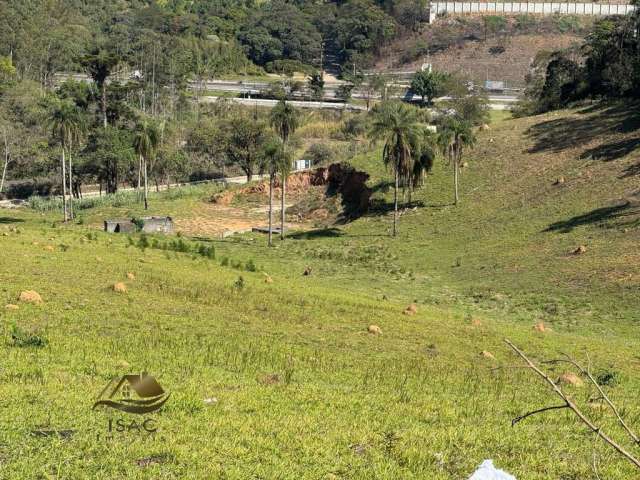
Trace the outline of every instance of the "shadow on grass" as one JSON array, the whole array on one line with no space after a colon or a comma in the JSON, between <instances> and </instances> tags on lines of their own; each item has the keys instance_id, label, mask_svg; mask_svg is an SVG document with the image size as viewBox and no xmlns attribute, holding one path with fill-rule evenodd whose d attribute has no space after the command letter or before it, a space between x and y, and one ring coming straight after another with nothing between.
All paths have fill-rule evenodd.
<instances>
[{"instance_id":1,"label":"shadow on grass","mask_svg":"<svg viewBox=\"0 0 640 480\"><path fill-rule=\"evenodd\" d=\"M299 232L287 235L287 238L298 240L310 240L326 238L332 238L341 237L345 235L343 231L337 228L325 228L314 230Z\"/></svg>"},{"instance_id":2,"label":"shadow on grass","mask_svg":"<svg viewBox=\"0 0 640 480\"><path fill-rule=\"evenodd\" d=\"M631 153L640 146L640 138L633 138L601 145L586 151L581 155L580 159L590 159L606 161L616 160L625 156Z\"/></svg>"},{"instance_id":3,"label":"shadow on grass","mask_svg":"<svg viewBox=\"0 0 640 480\"><path fill-rule=\"evenodd\" d=\"M595 224L603 226L613 227L627 225L636 225L640 222L637 216L639 212L638 208L633 208L631 204L623 204L614 206L600 208L584 214L576 216L564 221L555 222L548 227L544 232L555 232L568 233L577 227ZM619 221L630 217L636 217L627 221Z\"/></svg>"},{"instance_id":4,"label":"shadow on grass","mask_svg":"<svg viewBox=\"0 0 640 480\"><path fill-rule=\"evenodd\" d=\"M22 223L25 221L22 219L10 217L0 217L0 224Z\"/></svg>"},{"instance_id":5,"label":"shadow on grass","mask_svg":"<svg viewBox=\"0 0 640 480\"><path fill-rule=\"evenodd\" d=\"M535 140L535 144L528 151L529 153L558 152L581 145L585 144L599 137L619 133L630 133L640 129L640 113L638 113L638 103L630 103L602 104L588 107L578 112L580 116L565 117L541 122L529 128L527 134ZM628 154L640 145L640 141L635 139L615 142L595 148L585 154L605 160L613 160Z\"/></svg>"},{"instance_id":6,"label":"shadow on grass","mask_svg":"<svg viewBox=\"0 0 640 480\"><path fill-rule=\"evenodd\" d=\"M388 214L394 211L394 206L393 202L387 202L381 199L377 199L372 202L368 212L367 216L379 216ZM414 201L409 203L399 202L398 209L401 214L404 209L423 208L427 205L422 201Z\"/></svg>"}]
</instances>

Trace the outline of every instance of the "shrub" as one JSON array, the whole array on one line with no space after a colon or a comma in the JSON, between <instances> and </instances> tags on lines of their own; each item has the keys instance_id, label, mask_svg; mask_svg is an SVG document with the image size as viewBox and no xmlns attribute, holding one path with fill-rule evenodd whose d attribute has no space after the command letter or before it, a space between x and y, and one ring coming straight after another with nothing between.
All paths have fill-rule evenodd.
<instances>
[{"instance_id":1,"label":"shrub","mask_svg":"<svg viewBox=\"0 0 640 480\"><path fill-rule=\"evenodd\" d=\"M24 348L33 347L38 348L46 346L48 342L45 338L33 332L29 332L22 329L18 326L14 324L11 331L11 336L13 345L20 348Z\"/></svg>"},{"instance_id":2,"label":"shrub","mask_svg":"<svg viewBox=\"0 0 640 480\"><path fill-rule=\"evenodd\" d=\"M313 165L321 165L325 164L330 163L335 156L334 150L329 146L325 144L317 143L313 143L307 150L304 155L307 159L311 160Z\"/></svg>"}]
</instances>

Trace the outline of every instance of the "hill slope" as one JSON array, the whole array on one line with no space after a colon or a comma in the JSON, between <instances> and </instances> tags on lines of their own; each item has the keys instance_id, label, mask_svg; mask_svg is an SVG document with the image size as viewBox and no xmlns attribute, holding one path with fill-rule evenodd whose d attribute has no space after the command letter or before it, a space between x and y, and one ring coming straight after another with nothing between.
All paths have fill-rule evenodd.
<instances>
[{"instance_id":1,"label":"hill slope","mask_svg":"<svg viewBox=\"0 0 640 480\"><path fill-rule=\"evenodd\" d=\"M36 289L45 303L0 311L4 363L0 372L0 469L2 478L159 478L434 479L467 478L485 457L522 479L591 478L594 442L568 413L547 413L511 427L513 417L555 402L545 388L525 370L508 368L519 363L501 341L507 336L538 360L566 352L582 359L587 350L596 375L607 380L607 391L636 426L640 343L634 316L639 307L636 208L601 210L635 189L637 125L632 109L613 105L524 119L498 121L482 135L464 171L462 206L451 207L451 175L441 163L414 200L425 205L401 216L401 237L389 239L389 178L377 156L361 155L353 163L370 171L378 203L372 213L347 226L296 234L269 251L262 236L248 235L226 240L175 238L171 246L162 238L108 236L87 225L106 215L141 214L138 205L85 211L85 225L56 225L58 215L6 210L0 213L2 259L0 300L13 304L22 290ZM159 431L152 439L131 431L105 440L108 419L119 415L90 408L109 378L145 370L155 375L172 397L160 413L153 416ZM565 387L587 412L623 442L624 436L588 388ZM632 478L633 470L604 447L594 444L601 477L612 479ZM171 197L165 193L151 197L153 212L186 216L204 199ZM553 330L535 333L531 325L542 318ZM199 253L198 245L215 246L217 259ZM417 315L401 314L411 300L417 300ZM112 291L116 281L126 282L126 294ZM370 324L381 326L382 336L366 333ZM564 366L549 366L554 379L566 370ZM582 256L569 255L581 243L588 248ZM496 360L479 355L491 351ZM565 183L552 185L562 175Z\"/></svg>"}]
</instances>

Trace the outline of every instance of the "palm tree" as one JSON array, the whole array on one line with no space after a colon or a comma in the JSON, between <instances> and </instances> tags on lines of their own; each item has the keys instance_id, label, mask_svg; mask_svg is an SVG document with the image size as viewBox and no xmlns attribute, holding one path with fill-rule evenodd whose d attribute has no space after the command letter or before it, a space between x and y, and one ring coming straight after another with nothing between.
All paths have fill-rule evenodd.
<instances>
[{"instance_id":1,"label":"palm tree","mask_svg":"<svg viewBox=\"0 0 640 480\"><path fill-rule=\"evenodd\" d=\"M72 166L71 150L73 146L79 143L84 128L84 124L81 113L77 106L71 101L60 101L55 105L50 114L49 123L50 123L53 137L60 143L62 152L61 158L62 168L63 203L64 217L64 221L66 222L73 217L73 206L71 197L69 200L69 210L67 206L66 169L66 153L69 152L69 187L71 195L73 173Z\"/></svg>"},{"instance_id":2,"label":"palm tree","mask_svg":"<svg viewBox=\"0 0 640 480\"><path fill-rule=\"evenodd\" d=\"M418 122L416 109L398 101L385 102L374 108L374 118L370 132L371 139L384 141L384 146L382 155L384 164L392 169L394 176L394 207L393 236L397 236L398 228L398 190L401 179L405 185L411 184L414 173L414 162L420 155L421 128Z\"/></svg>"},{"instance_id":3,"label":"palm tree","mask_svg":"<svg viewBox=\"0 0 640 480\"><path fill-rule=\"evenodd\" d=\"M438 138L438 144L443 155L447 156L449 163L453 166L454 174L454 191L455 205L459 204L459 173L461 162L465 148L474 146L476 141L472 126L469 122L453 117L449 117L442 122L440 132Z\"/></svg>"},{"instance_id":4,"label":"palm tree","mask_svg":"<svg viewBox=\"0 0 640 480\"><path fill-rule=\"evenodd\" d=\"M285 152L290 135L293 134L299 125L299 116L298 111L284 100L282 100L271 110L270 120L270 124L282 139ZM285 208L286 186L286 181L291 169L291 165L283 165L280 170L282 192L281 199L281 230L280 235L282 240L284 240Z\"/></svg>"},{"instance_id":5,"label":"palm tree","mask_svg":"<svg viewBox=\"0 0 640 480\"><path fill-rule=\"evenodd\" d=\"M277 172L281 172L288 167L286 166L291 164L291 160L285 151L284 144L279 138L275 137L266 143L263 154L263 165L269 173L269 216L268 239L268 245L272 247L273 217L273 194L276 176Z\"/></svg>"},{"instance_id":6,"label":"palm tree","mask_svg":"<svg viewBox=\"0 0 640 480\"><path fill-rule=\"evenodd\" d=\"M144 209L148 210L148 163L154 156L157 150L160 140L160 133L158 127L147 118L141 120L136 127L133 143L134 148L139 158L139 170L141 170L144 181Z\"/></svg>"},{"instance_id":7,"label":"palm tree","mask_svg":"<svg viewBox=\"0 0 640 480\"><path fill-rule=\"evenodd\" d=\"M411 195L413 190L424 185L426 174L430 172L432 169L437 156L437 136L428 130L423 135L420 146L420 154L414 160L414 164L409 189L409 203L411 203Z\"/></svg>"}]
</instances>

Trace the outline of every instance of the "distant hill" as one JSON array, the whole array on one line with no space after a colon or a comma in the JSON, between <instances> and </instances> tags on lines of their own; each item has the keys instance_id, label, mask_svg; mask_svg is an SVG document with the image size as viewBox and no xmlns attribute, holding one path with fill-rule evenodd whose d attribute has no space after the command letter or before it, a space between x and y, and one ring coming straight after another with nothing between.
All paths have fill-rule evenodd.
<instances>
[{"instance_id":1,"label":"distant hill","mask_svg":"<svg viewBox=\"0 0 640 480\"><path fill-rule=\"evenodd\" d=\"M594 18L584 17L515 17L488 16L484 17L444 18L427 27L420 33L394 41L383 50L377 60L376 69L381 70L418 70L423 63L431 63L437 70L460 73L479 83L486 80L505 81L509 86L522 87L531 62L540 51L549 51L567 47L584 39L590 30Z\"/></svg>"}]
</instances>

